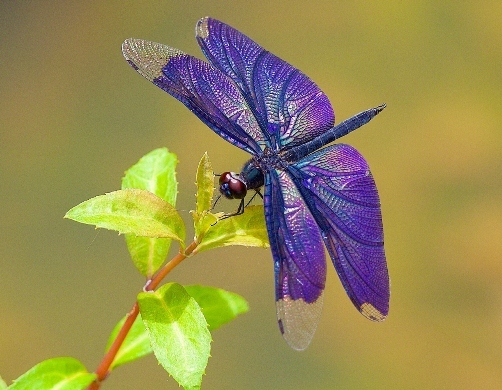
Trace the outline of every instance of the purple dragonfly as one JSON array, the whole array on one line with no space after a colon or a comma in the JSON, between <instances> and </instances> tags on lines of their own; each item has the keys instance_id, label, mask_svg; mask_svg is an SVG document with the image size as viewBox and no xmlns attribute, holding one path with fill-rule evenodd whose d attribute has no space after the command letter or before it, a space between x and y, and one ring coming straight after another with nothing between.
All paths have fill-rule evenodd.
<instances>
[{"instance_id":1,"label":"purple dragonfly","mask_svg":"<svg viewBox=\"0 0 502 390\"><path fill-rule=\"evenodd\" d=\"M167 46L139 39L128 39L123 43L122 51L129 64L143 76L184 104L210 128L227 141L253 155L244 165L241 173L225 172L220 178L220 191L226 198L241 199L239 211L244 212L244 198L248 190L260 191L263 186L264 213L274 262L276 307L279 329L287 342L293 349L302 350L309 345L318 324L322 307L326 275L325 245L349 298L364 316L374 321L383 321L388 314L390 290L383 241L383 230L379 197L375 183L366 161L353 147L345 144L326 145L365 124L384 109L383 105L362 112L335 126L334 112L327 97L314 82L294 67L269 52L235 29L217 20L206 17L197 22L196 38L209 63Z\"/></svg>"}]
</instances>

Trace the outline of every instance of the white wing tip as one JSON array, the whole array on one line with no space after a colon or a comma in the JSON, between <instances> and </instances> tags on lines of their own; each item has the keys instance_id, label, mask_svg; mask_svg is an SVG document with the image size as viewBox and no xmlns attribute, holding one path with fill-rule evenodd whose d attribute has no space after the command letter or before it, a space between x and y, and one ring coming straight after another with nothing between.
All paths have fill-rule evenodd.
<instances>
[{"instance_id":1,"label":"white wing tip","mask_svg":"<svg viewBox=\"0 0 502 390\"><path fill-rule=\"evenodd\" d=\"M281 332L285 340L291 348L300 351L306 349L310 343L312 339L318 324L322 310L323 302L323 294L321 294L317 300L309 304L305 300L301 299L294 300L287 296L276 301L277 318Z\"/></svg>"},{"instance_id":2,"label":"white wing tip","mask_svg":"<svg viewBox=\"0 0 502 390\"><path fill-rule=\"evenodd\" d=\"M181 51L162 44L135 38L129 38L124 41L122 45L122 52L125 58L131 66L146 78L151 81L162 76L162 70L172 58L186 54Z\"/></svg>"}]
</instances>

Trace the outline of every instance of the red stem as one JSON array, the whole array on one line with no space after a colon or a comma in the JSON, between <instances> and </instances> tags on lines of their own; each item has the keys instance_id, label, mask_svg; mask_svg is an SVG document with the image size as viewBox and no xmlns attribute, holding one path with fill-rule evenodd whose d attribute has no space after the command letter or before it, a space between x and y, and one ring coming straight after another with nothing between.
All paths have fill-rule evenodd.
<instances>
[{"instance_id":1,"label":"red stem","mask_svg":"<svg viewBox=\"0 0 502 390\"><path fill-rule=\"evenodd\" d=\"M110 367L139 313L139 306L137 302L135 303L130 311L127 315L126 319L110 348L103 358L95 371L97 378L89 385L88 390L99 390L102 381L105 380L109 372ZM194 240L186 249L183 254L179 253L174 257L151 279L147 283L144 288L144 291L153 291L160 283L174 268L191 254L198 245Z\"/></svg>"}]
</instances>

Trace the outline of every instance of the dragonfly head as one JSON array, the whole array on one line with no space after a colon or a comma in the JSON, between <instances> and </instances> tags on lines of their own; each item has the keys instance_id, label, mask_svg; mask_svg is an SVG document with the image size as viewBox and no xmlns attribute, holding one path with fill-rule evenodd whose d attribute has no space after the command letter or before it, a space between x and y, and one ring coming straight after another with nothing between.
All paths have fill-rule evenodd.
<instances>
[{"instance_id":1,"label":"dragonfly head","mask_svg":"<svg viewBox=\"0 0 502 390\"><path fill-rule=\"evenodd\" d=\"M246 195L247 191L247 187L245 183L240 176L234 172L225 172L220 175L219 181L220 187L220 193L228 199L243 199Z\"/></svg>"}]
</instances>

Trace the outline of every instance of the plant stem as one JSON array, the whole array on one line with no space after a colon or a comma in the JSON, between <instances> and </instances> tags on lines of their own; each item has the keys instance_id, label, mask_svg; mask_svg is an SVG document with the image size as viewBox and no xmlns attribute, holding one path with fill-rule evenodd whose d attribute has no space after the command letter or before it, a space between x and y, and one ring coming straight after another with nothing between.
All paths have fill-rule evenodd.
<instances>
[{"instance_id":1,"label":"plant stem","mask_svg":"<svg viewBox=\"0 0 502 390\"><path fill-rule=\"evenodd\" d=\"M164 266L151 280L145 287L145 291L150 291L155 289L160 283L167 274L182 261L186 258L190 256L193 251L198 245L198 243L194 241L186 248L183 254L179 253Z\"/></svg>"},{"instance_id":2,"label":"plant stem","mask_svg":"<svg viewBox=\"0 0 502 390\"><path fill-rule=\"evenodd\" d=\"M122 327L118 333L115 339L110 348L105 355L98 367L95 371L97 377L93 383L88 387L88 390L96 390L100 388L101 383L107 376L111 365L117 353L131 328L139 312L139 307L137 301L135 303L130 311L127 315L127 317Z\"/></svg>"},{"instance_id":3,"label":"plant stem","mask_svg":"<svg viewBox=\"0 0 502 390\"><path fill-rule=\"evenodd\" d=\"M89 385L88 390L99 390L102 381L105 380L109 372L110 367L139 313L139 306L136 301L132 308L128 314L125 321L108 351L105 355L95 371L97 378ZM143 289L145 291L153 291L168 274L180 263L189 256L197 246L199 244L194 241L185 249L184 253L179 253L175 256L151 279L146 283Z\"/></svg>"}]
</instances>

